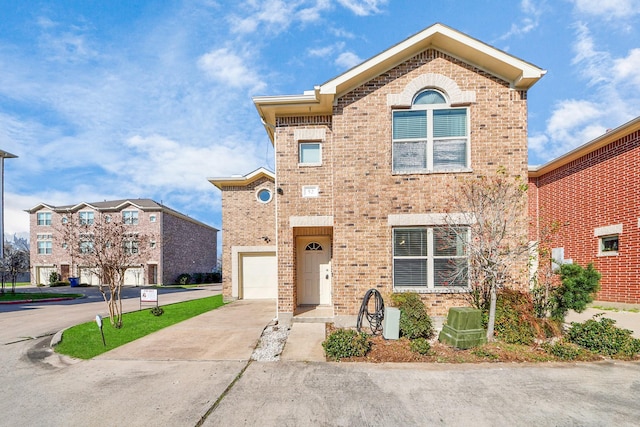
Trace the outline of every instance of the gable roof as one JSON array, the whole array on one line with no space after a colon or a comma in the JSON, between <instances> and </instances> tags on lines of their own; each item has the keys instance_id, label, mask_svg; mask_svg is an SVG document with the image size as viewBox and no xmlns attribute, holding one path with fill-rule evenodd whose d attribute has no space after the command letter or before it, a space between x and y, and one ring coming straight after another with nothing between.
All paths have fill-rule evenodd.
<instances>
[{"instance_id":1,"label":"gable roof","mask_svg":"<svg viewBox=\"0 0 640 427\"><path fill-rule=\"evenodd\" d=\"M272 181L275 181L275 174L267 169L262 167L246 175L242 176L221 177L217 177L207 178L210 183L214 185L221 190L225 187L232 186L246 186L259 179L263 177L266 177Z\"/></svg>"},{"instance_id":2,"label":"gable roof","mask_svg":"<svg viewBox=\"0 0 640 427\"><path fill-rule=\"evenodd\" d=\"M487 72L509 83L514 89L527 90L545 74L545 70L442 24L437 23L369 59L338 76L300 95L260 96L252 98L272 142L276 115L297 114L331 114L333 103L335 99L429 48L436 49Z\"/></svg>"},{"instance_id":3,"label":"gable roof","mask_svg":"<svg viewBox=\"0 0 640 427\"><path fill-rule=\"evenodd\" d=\"M528 176L534 178L539 177L569 163L595 151L632 133L640 130L640 116L614 129L608 131L604 134L596 138L541 166L529 166L529 171Z\"/></svg>"},{"instance_id":4,"label":"gable roof","mask_svg":"<svg viewBox=\"0 0 640 427\"><path fill-rule=\"evenodd\" d=\"M84 208L88 208L96 211L105 212L119 211L130 206L141 210L145 212L150 212L155 211L165 213L208 228L218 231L218 229L208 225L157 202L151 199L122 199L110 201L94 202L89 203L83 202L73 205L54 206L49 204L41 203L25 211L31 214L35 213L43 208L49 210L59 213L74 213Z\"/></svg>"}]
</instances>

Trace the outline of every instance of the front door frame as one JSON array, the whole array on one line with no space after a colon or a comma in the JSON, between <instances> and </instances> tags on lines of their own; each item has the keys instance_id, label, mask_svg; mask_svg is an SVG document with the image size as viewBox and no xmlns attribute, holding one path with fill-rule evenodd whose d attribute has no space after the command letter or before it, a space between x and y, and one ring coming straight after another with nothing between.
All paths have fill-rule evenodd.
<instances>
[{"instance_id":1,"label":"front door frame","mask_svg":"<svg viewBox=\"0 0 640 427\"><path fill-rule=\"evenodd\" d=\"M332 305L332 282L331 263L332 259L331 238L329 235L319 235L317 236L299 236L296 238L297 262L296 274L297 298L296 302L298 306L318 305ZM317 274L317 283L312 285L317 287L317 296L314 288L313 294L305 293L304 289L305 283L304 258L307 246L312 243L318 243L322 248L322 254L320 258L315 257L318 261L317 271L314 270L314 274Z\"/></svg>"}]
</instances>

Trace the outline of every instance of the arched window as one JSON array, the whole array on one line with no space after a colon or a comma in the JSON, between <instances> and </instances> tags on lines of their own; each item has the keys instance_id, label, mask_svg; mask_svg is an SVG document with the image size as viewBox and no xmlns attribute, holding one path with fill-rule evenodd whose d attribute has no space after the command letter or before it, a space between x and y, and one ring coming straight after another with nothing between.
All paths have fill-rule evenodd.
<instances>
[{"instance_id":1,"label":"arched window","mask_svg":"<svg viewBox=\"0 0 640 427\"><path fill-rule=\"evenodd\" d=\"M318 243L316 242L312 242L308 244L305 249L307 251L322 251L323 249L321 245Z\"/></svg>"},{"instance_id":2,"label":"arched window","mask_svg":"<svg viewBox=\"0 0 640 427\"><path fill-rule=\"evenodd\" d=\"M447 102L443 94L435 90L429 89L419 93L414 99L412 105L429 104L446 104Z\"/></svg>"},{"instance_id":3,"label":"arched window","mask_svg":"<svg viewBox=\"0 0 640 427\"><path fill-rule=\"evenodd\" d=\"M452 109L444 93L434 89L425 89L414 96L411 109L393 111L393 173L423 173L453 171L466 171L469 167L469 136L468 111L466 107Z\"/></svg>"}]
</instances>

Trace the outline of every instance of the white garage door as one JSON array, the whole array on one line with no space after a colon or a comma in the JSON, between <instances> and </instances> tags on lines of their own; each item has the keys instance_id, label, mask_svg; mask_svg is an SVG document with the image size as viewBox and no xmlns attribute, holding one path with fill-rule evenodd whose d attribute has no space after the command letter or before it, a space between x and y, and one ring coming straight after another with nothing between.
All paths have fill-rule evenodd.
<instances>
[{"instance_id":1,"label":"white garage door","mask_svg":"<svg viewBox=\"0 0 640 427\"><path fill-rule=\"evenodd\" d=\"M248 253L240 254L242 271L241 276L242 299L273 299L277 298L277 265L275 253L258 253L254 254Z\"/></svg>"},{"instance_id":2,"label":"white garage door","mask_svg":"<svg viewBox=\"0 0 640 427\"><path fill-rule=\"evenodd\" d=\"M144 285L144 270L140 266L136 268L128 268L125 273L124 285L135 286L140 286Z\"/></svg>"}]
</instances>

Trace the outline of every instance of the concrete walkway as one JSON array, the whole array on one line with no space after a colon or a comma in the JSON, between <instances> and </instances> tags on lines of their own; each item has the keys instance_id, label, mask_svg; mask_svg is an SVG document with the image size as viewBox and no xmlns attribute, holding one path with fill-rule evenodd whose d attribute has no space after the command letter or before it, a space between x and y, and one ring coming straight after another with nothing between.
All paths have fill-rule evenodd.
<instances>
[{"instance_id":1,"label":"concrete walkway","mask_svg":"<svg viewBox=\"0 0 640 427\"><path fill-rule=\"evenodd\" d=\"M256 301L240 300L161 330L96 357L99 360L165 360L232 361L249 360L264 328L272 321L276 313L275 300Z\"/></svg>"}]
</instances>

